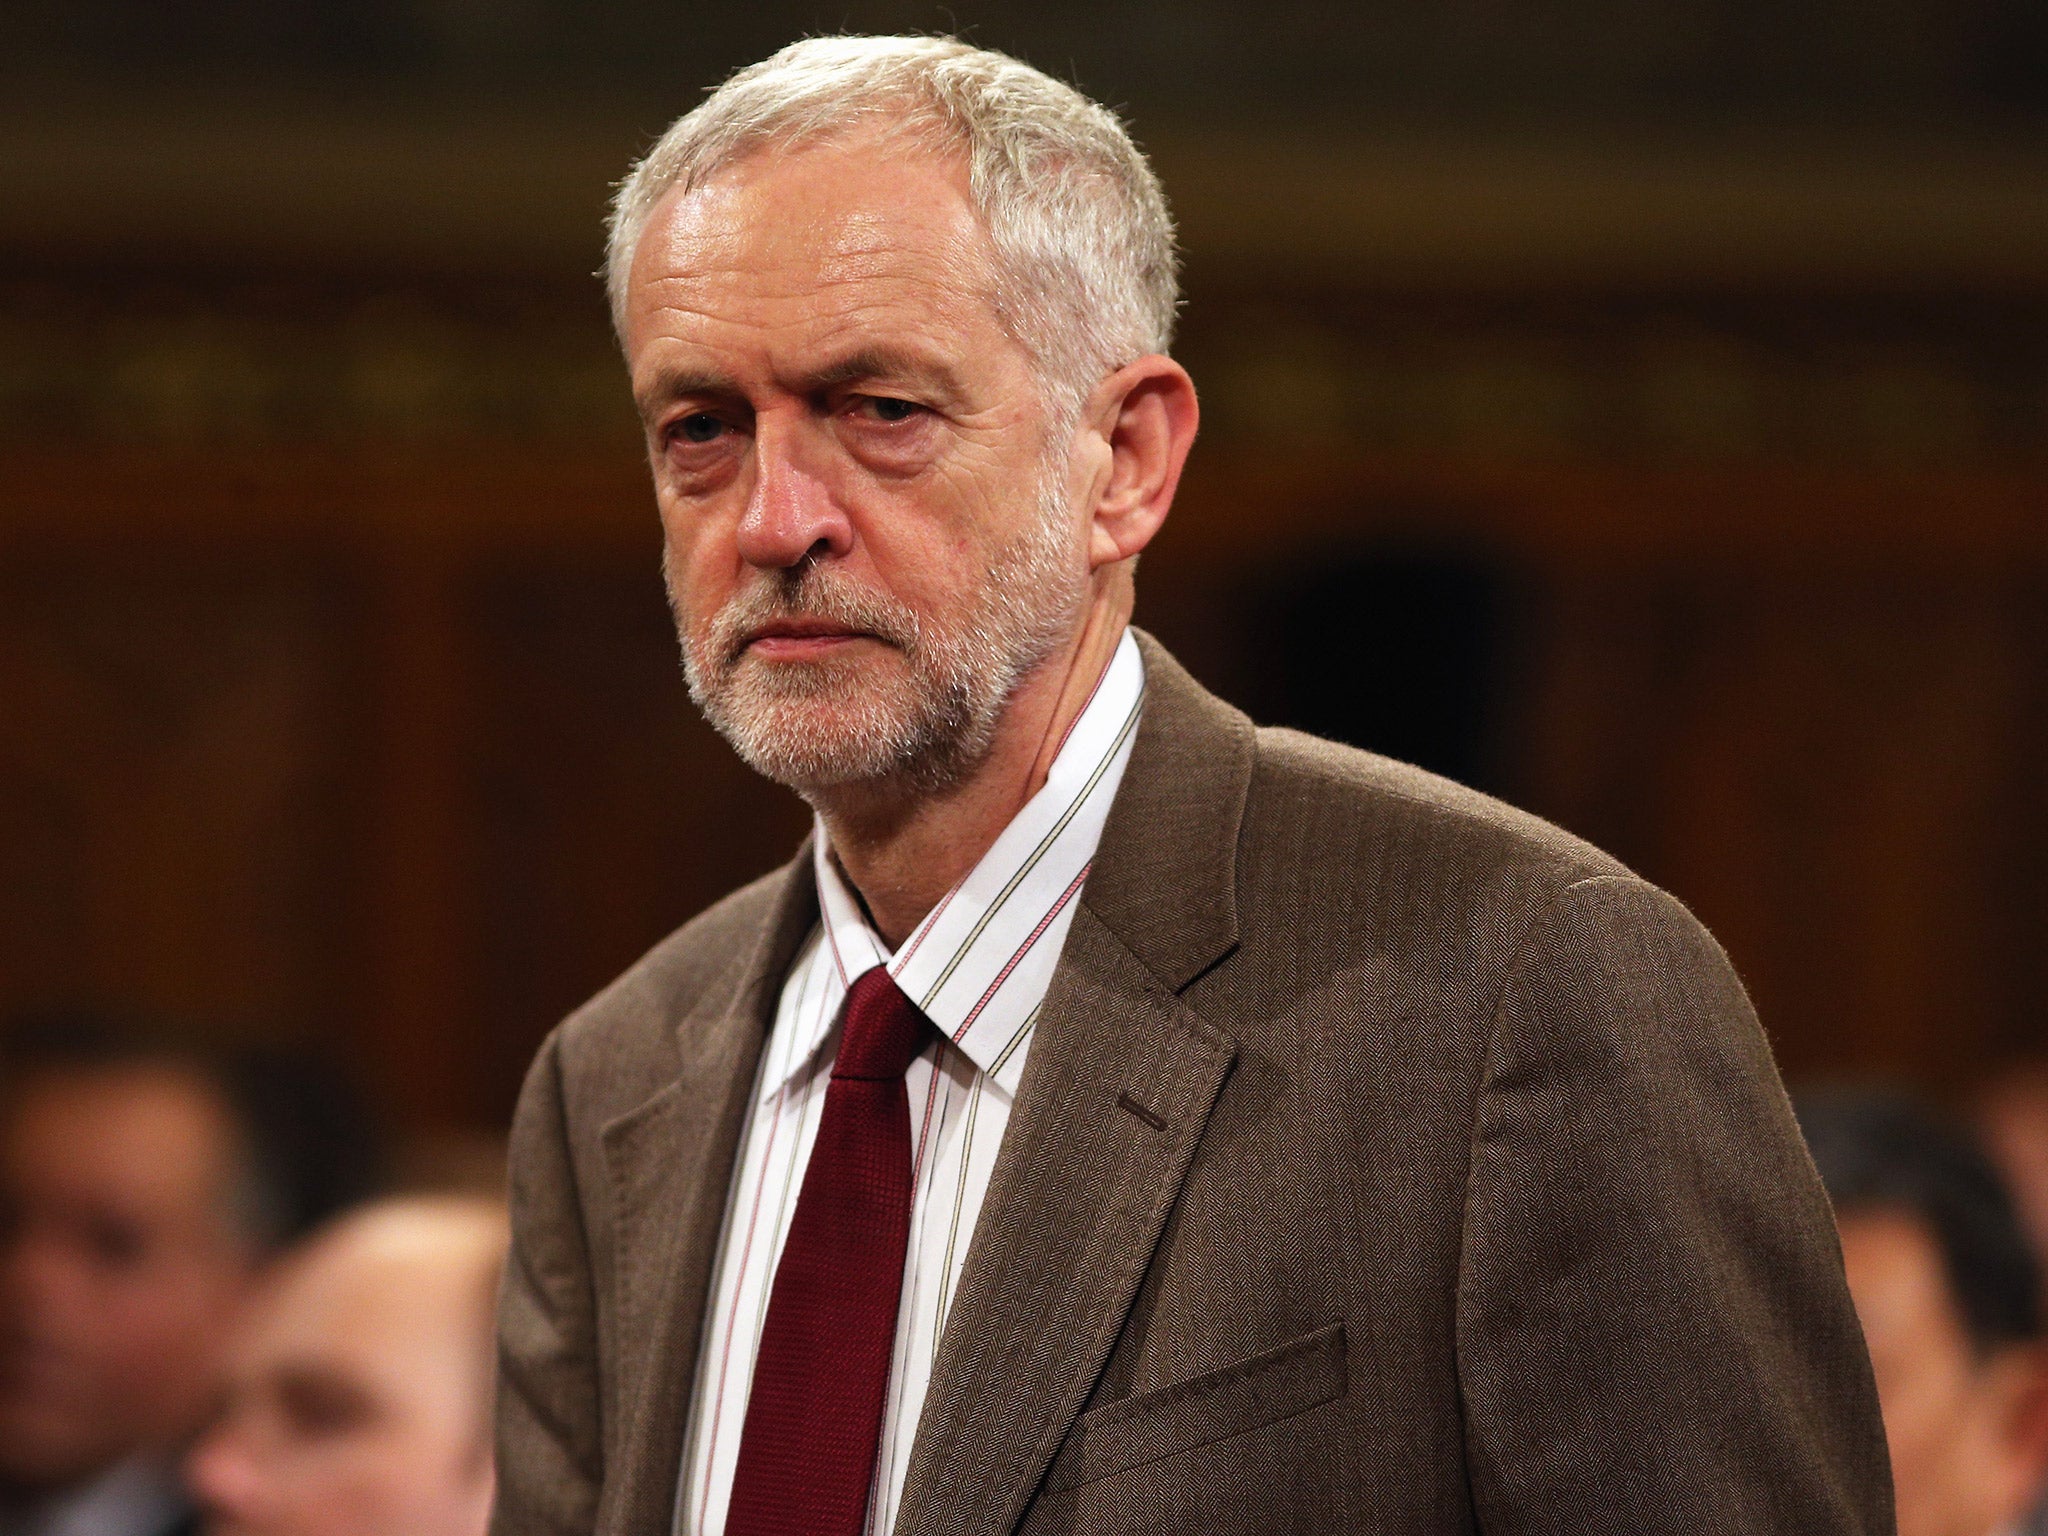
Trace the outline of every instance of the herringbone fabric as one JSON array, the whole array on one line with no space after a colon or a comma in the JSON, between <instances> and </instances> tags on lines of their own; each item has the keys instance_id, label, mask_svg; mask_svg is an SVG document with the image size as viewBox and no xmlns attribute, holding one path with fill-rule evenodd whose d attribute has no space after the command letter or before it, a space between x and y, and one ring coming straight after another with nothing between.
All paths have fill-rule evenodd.
<instances>
[{"instance_id":1,"label":"herringbone fabric","mask_svg":"<svg viewBox=\"0 0 2048 1536\"><path fill-rule=\"evenodd\" d=\"M1565 833L1412 768L1284 731L1257 731L1140 634L1148 695L1135 744L1052 982L935 1360L891 1536L1111 1536L1132 1531L1297 1536L1892 1536L1883 1427L1829 1212L1757 1024L1725 957L1679 904ZM498 1536L668 1536L728 1192L781 988L819 914L811 852L682 929L552 1036L528 1078L512 1142L514 1240L502 1305Z\"/></svg>"},{"instance_id":2,"label":"herringbone fabric","mask_svg":"<svg viewBox=\"0 0 2048 1536\"><path fill-rule=\"evenodd\" d=\"M879 965L857 978L848 994L844 1031L815 1143L773 1287L752 1385L726 1527L729 1536L857 1536L862 1529L876 1457L911 1220L912 1155L905 1071L931 1031L927 1020Z\"/></svg>"}]
</instances>

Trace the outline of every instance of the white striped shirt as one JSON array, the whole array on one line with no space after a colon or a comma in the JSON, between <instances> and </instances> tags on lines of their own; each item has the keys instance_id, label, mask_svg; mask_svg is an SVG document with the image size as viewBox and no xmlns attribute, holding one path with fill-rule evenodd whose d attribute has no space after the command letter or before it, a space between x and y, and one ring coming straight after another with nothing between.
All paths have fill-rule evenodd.
<instances>
[{"instance_id":1,"label":"white striped shirt","mask_svg":"<svg viewBox=\"0 0 2048 1536\"><path fill-rule=\"evenodd\" d=\"M1023 807L984 856L892 955L868 923L817 828L813 846L821 916L785 981L735 1170L708 1311L679 1490L676 1530L683 1536L722 1536L759 1341L777 1263L793 1215L836 1054L842 1003L852 979L881 963L942 1034L908 1069L914 1173L911 1223L895 1348L866 1530L885 1533L893 1526L933 1361L1027 1056L1036 1020L1132 746L1144 695L1143 665L1128 631L1060 748L1042 790Z\"/></svg>"}]
</instances>

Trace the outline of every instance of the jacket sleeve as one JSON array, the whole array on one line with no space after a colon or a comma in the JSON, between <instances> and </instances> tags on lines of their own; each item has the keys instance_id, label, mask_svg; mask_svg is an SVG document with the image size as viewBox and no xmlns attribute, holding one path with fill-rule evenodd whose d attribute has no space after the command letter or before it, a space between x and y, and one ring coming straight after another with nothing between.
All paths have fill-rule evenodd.
<instances>
[{"instance_id":1,"label":"jacket sleeve","mask_svg":"<svg viewBox=\"0 0 2048 1536\"><path fill-rule=\"evenodd\" d=\"M557 1037L551 1037L530 1068L515 1115L510 1142L510 1203L512 1239L499 1305L496 1445L498 1490L491 1536L591 1536L603 1473L594 1296L587 1243L565 1123Z\"/></svg>"},{"instance_id":2,"label":"jacket sleeve","mask_svg":"<svg viewBox=\"0 0 2048 1536\"><path fill-rule=\"evenodd\" d=\"M1833 1222L1755 1017L1723 953L1683 907L1656 888L1627 877L1598 877L1564 888L1525 934L1497 1007L1477 1106L1457 1297L1458 1366L1473 1496L1485 1533L1698 1533L1887 1536L1894 1530L1889 1465L1869 1364L1844 1280Z\"/></svg>"}]
</instances>

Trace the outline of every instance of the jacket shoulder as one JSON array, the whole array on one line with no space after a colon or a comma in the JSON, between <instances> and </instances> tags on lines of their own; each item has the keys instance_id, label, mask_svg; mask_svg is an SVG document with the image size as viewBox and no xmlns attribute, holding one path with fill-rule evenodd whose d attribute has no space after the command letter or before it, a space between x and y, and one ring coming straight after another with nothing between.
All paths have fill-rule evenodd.
<instances>
[{"instance_id":1,"label":"jacket shoulder","mask_svg":"<svg viewBox=\"0 0 2048 1536\"><path fill-rule=\"evenodd\" d=\"M731 893L666 937L558 1025L551 1042L567 1082L609 1088L596 1096L617 1106L629 1105L673 1076L676 1065L676 1030L686 1019L722 1014L744 981L749 961L765 941L793 872L785 865Z\"/></svg>"},{"instance_id":2,"label":"jacket shoulder","mask_svg":"<svg viewBox=\"0 0 2048 1536\"><path fill-rule=\"evenodd\" d=\"M1317 838L1333 849L1356 853L1359 867L1399 868L1421 858L1454 883L1532 885L1551 890L1587 879L1632 874L1625 865L1590 843L1541 818L1419 767L1286 728L1262 727L1256 731L1256 755L1246 832L1253 836L1279 833Z\"/></svg>"}]
</instances>

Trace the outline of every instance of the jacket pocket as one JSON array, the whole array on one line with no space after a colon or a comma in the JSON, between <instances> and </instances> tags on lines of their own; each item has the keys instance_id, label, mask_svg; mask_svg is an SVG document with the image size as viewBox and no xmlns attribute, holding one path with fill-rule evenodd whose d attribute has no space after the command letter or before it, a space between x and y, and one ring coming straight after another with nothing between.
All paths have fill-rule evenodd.
<instances>
[{"instance_id":1,"label":"jacket pocket","mask_svg":"<svg viewBox=\"0 0 2048 1536\"><path fill-rule=\"evenodd\" d=\"M1261 1354L1173 1384L1096 1408L1080 1415L1048 1471L1044 1492L1056 1493L1303 1413L1343 1395L1347 1385L1347 1339L1341 1320Z\"/></svg>"}]
</instances>

